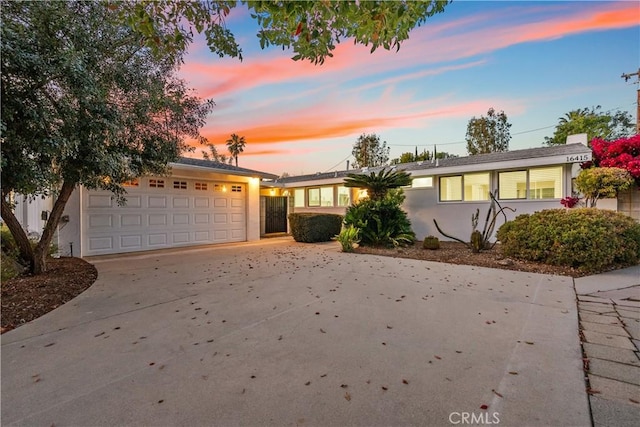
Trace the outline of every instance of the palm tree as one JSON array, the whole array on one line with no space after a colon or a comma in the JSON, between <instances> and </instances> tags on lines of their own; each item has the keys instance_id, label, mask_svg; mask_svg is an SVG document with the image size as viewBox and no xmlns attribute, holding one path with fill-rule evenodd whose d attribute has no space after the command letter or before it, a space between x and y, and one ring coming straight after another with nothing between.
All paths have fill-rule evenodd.
<instances>
[{"instance_id":1,"label":"palm tree","mask_svg":"<svg viewBox=\"0 0 640 427\"><path fill-rule=\"evenodd\" d=\"M230 139L226 140L226 144L231 155L235 160L236 167L238 165L238 155L243 152L245 147L246 143L244 136L240 137L235 133L231 135Z\"/></svg>"},{"instance_id":2,"label":"palm tree","mask_svg":"<svg viewBox=\"0 0 640 427\"><path fill-rule=\"evenodd\" d=\"M353 187L366 189L371 200L379 200L383 199L390 189L406 186L411 184L411 178L409 174L403 171L398 171L383 169L377 174L372 171L369 175L363 174L348 174L344 182L345 187Z\"/></svg>"}]
</instances>

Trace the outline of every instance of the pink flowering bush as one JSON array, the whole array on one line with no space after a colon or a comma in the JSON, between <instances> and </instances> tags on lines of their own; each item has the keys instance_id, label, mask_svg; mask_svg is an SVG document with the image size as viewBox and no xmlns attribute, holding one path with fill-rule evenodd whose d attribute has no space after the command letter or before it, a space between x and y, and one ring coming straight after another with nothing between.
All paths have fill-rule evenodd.
<instances>
[{"instance_id":1,"label":"pink flowering bush","mask_svg":"<svg viewBox=\"0 0 640 427\"><path fill-rule=\"evenodd\" d=\"M627 170L636 181L640 185L640 134L626 138L621 138L614 141L607 141L596 138L591 141L591 146L593 153L593 162L586 162L591 164L584 164L582 168L587 168L593 165L601 167L614 167Z\"/></svg>"}]
</instances>

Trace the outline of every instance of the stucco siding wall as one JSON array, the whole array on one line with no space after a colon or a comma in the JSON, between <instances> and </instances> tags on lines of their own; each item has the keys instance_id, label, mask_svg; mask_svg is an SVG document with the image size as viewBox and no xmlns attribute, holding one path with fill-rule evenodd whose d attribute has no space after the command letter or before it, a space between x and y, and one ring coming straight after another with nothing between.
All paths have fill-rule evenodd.
<instances>
[{"instance_id":1,"label":"stucco siding wall","mask_svg":"<svg viewBox=\"0 0 640 427\"><path fill-rule=\"evenodd\" d=\"M640 188L637 186L635 186L630 189L620 193L618 197L618 204L617 202L618 211L623 213L631 217L640 222Z\"/></svg>"},{"instance_id":2,"label":"stucco siding wall","mask_svg":"<svg viewBox=\"0 0 640 427\"><path fill-rule=\"evenodd\" d=\"M82 196L86 197L86 190L82 187L76 187L66 204L61 221L58 226L58 236L59 252L64 256L74 256L78 257L82 255L82 246L81 231L82 227L81 204Z\"/></svg>"},{"instance_id":3,"label":"stucco siding wall","mask_svg":"<svg viewBox=\"0 0 640 427\"><path fill-rule=\"evenodd\" d=\"M410 189L405 191L406 198L403 207L407 212L417 239L421 240L428 235L433 235L442 240L451 240L439 234L432 220L436 219L441 229L447 233L467 241L472 231L471 217L479 208L480 212L478 226L479 230L483 228L490 202L439 202L436 187L427 189ZM549 201L529 200L518 200L500 201L501 206L514 208L516 212L505 211L508 220L513 220L518 214L531 213L545 209L556 209L561 207L558 201L554 199ZM496 224L496 230L505 222L501 215Z\"/></svg>"}]
</instances>

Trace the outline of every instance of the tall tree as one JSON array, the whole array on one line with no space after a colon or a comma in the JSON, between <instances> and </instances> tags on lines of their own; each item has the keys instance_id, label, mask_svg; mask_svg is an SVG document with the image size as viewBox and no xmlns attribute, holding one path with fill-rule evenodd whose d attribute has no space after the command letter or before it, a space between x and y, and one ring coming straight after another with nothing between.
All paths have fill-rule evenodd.
<instances>
[{"instance_id":1,"label":"tall tree","mask_svg":"<svg viewBox=\"0 0 640 427\"><path fill-rule=\"evenodd\" d=\"M380 141L380 137L375 134L362 134L353 146L352 153L355 159L353 166L356 168L381 166L386 164L389 159L389 153L390 149L387 145L386 141Z\"/></svg>"},{"instance_id":2,"label":"tall tree","mask_svg":"<svg viewBox=\"0 0 640 427\"><path fill-rule=\"evenodd\" d=\"M606 140L615 140L635 134L635 125L631 116L627 111L618 111L614 113L601 111L601 106L578 109L570 111L563 116L559 118L552 137L545 137L545 144L550 146L557 145L561 145L566 143L567 136L574 134L586 133L589 143L595 138Z\"/></svg>"},{"instance_id":3,"label":"tall tree","mask_svg":"<svg viewBox=\"0 0 640 427\"><path fill-rule=\"evenodd\" d=\"M467 150L470 155L483 154L487 153L508 151L509 142L511 137L509 130L511 126L504 111L496 112L494 108L490 108L487 113L487 117L481 116L479 118L473 117L468 123L466 136L467 146Z\"/></svg>"},{"instance_id":4,"label":"tall tree","mask_svg":"<svg viewBox=\"0 0 640 427\"><path fill-rule=\"evenodd\" d=\"M246 145L245 136L239 136L234 133L230 137L226 142L229 151L232 158L235 159L235 165L238 166L238 155L243 152Z\"/></svg>"},{"instance_id":5,"label":"tall tree","mask_svg":"<svg viewBox=\"0 0 640 427\"><path fill-rule=\"evenodd\" d=\"M204 102L191 94L185 83L176 77L176 66L172 59L155 56L141 44L141 38L126 25L118 24L119 18L101 2L71 1L26 2L3 1L1 35L1 123L2 135L1 154L1 214L18 245L21 256L30 266L33 273L46 271L46 254L68 199L75 188L82 185L90 189L104 189L112 191L121 203L125 192L121 183L144 174L161 174L167 172L168 162L175 161L186 146L182 139L187 136L206 143L199 131L212 107L212 102ZM50 195L54 197L53 207L37 245L33 248L13 212L9 196L14 192L30 196Z\"/></svg>"},{"instance_id":6,"label":"tall tree","mask_svg":"<svg viewBox=\"0 0 640 427\"><path fill-rule=\"evenodd\" d=\"M201 152L203 159L208 160L214 161L222 163L226 163L231 164L233 161L233 157L222 154L219 153L215 144L207 143L208 151L201 150Z\"/></svg>"},{"instance_id":7,"label":"tall tree","mask_svg":"<svg viewBox=\"0 0 640 427\"><path fill-rule=\"evenodd\" d=\"M181 52L193 39L194 31L204 33L211 51L220 56L242 57L242 52L233 35L226 27L225 23L230 11L240 3L247 7L252 18L257 21L259 42L262 49L271 45L293 49L293 60L308 60L316 64L322 64L327 57L331 57L337 44L344 40L371 47L371 53L379 48L398 50L402 42L409 38L409 33L412 29L425 23L428 18L444 11L450 0L389 1L266 1L204 0L190 2L170 0L141 0L134 2L110 2L109 6L120 13L123 20L145 36L144 43L155 49L161 49L170 54L174 46Z\"/></svg>"}]
</instances>

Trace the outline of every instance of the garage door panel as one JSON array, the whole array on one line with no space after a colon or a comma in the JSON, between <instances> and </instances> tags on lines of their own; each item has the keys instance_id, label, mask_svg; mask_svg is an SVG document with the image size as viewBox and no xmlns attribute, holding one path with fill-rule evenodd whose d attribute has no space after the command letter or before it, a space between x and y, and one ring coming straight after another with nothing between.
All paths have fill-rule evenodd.
<instances>
[{"instance_id":1,"label":"garage door panel","mask_svg":"<svg viewBox=\"0 0 640 427\"><path fill-rule=\"evenodd\" d=\"M228 200L225 198L215 198L214 201L214 207L217 208L226 208L228 205Z\"/></svg>"},{"instance_id":2,"label":"garage door panel","mask_svg":"<svg viewBox=\"0 0 640 427\"><path fill-rule=\"evenodd\" d=\"M209 208L210 204L210 201L208 197L195 197L194 200L194 207L199 208Z\"/></svg>"},{"instance_id":3,"label":"garage door panel","mask_svg":"<svg viewBox=\"0 0 640 427\"><path fill-rule=\"evenodd\" d=\"M194 234L194 241L197 242L208 242L210 239L210 233L207 229L206 231L196 231Z\"/></svg>"},{"instance_id":4,"label":"garage door panel","mask_svg":"<svg viewBox=\"0 0 640 427\"><path fill-rule=\"evenodd\" d=\"M173 243L178 244L188 243L190 241L189 238L189 232L174 232L173 235Z\"/></svg>"},{"instance_id":5,"label":"garage door panel","mask_svg":"<svg viewBox=\"0 0 640 427\"><path fill-rule=\"evenodd\" d=\"M158 233L154 234L149 234L148 237L148 245L152 247L159 246L163 246L167 244L167 235L166 233L156 234Z\"/></svg>"},{"instance_id":6,"label":"garage door panel","mask_svg":"<svg viewBox=\"0 0 640 427\"><path fill-rule=\"evenodd\" d=\"M215 213L214 216L214 224L227 224L228 222L228 214L224 213Z\"/></svg>"},{"instance_id":7,"label":"garage door panel","mask_svg":"<svg viewBox=\"0 0 640 427\"><path fill-rule=\"evenodd\" d=\"M90 238L88 244L89 242L89 249L93 251L104 250L113 250L113 238L106 236L104 237L98 237Z\"/></svg>"},{"instance_id":8,"label":"garage door panel","mask_svg":"<svg viewBox=\"0 0 640 427\"><path fill-rule=\"evenodd\" d=\"M187 197L173 197L173 207L176 208L188 208L189 206L189 198Z\"/></svg>"},{"instance_id":9,"label":"garage door panel","mask_svg":"<svg viewBox=\"0 0 640 427\"><path fill-rule=\"evenodd\" d=\"M127 195L126 198L126 204L122 207L127 208L141 208L142 206L142 197L140 196L131 196Z\"/></svg>"},{"instance_id":10,"label":"garage door panel","mask_svg":"<svg viewBox=\"0 0 640 427\"><path fill-rule=\"evenodd\" d=\"M194 224L209 224L210 222L210 215L207 213L197 213L195 214L194 215Z\"/></svg>"},{"instance_id":11,"label":"garage door panel","mask_svg":"<svg viewBox=\"0 0 640 427\"><path fill-rule=\"evenodd\" d=\"M124 214L120 216L121 220L121 226L126 227L138 227L142 225L142 215L140 214Z\"/></svg>"},{"instance_id":12,"label":"garage door panel","mask_svg":"<svg viewBox=\"0 0 640 427\"><path fill-rule=\"evenodd\" d=\"M119 207L109 192L99 190L86 192L87 196L83 198L83 209L86 220L83 224L83 238L82 251L83 255L96 255L195 245L242 241L246 240L246 188L244 184L219 183L180 179L180 188L150 186L151 179L143 179L138 187L128 189L126 205ZM186 181L186 188L181 184Z\"/></svg>"},{"instance_id":13,"label":"garage door panel","mask_svg":"<svg viewBox=\"0 0 640 427\"><path fill-rule=\"evenodd\" d=\"M174 214L172 220L173 225L188 225L189 223L189 214L185 213L182 213L178 214Z\"/></svg>"},{"instance_id":14,"label":"garage door panel","mask_svg":"<svg viewBox=\"0 0 640 427\"><path fill-rule=\"evenodd\" d=\"M149 208L166 208L167 206L167 197L165 196L149 196L148 200L148 204Z\"/></svg>"},{"instance_id":15,"label":"garage door panel","mask_svg":"<svg viewBox=\"0 0 640 427\"><path fill-rule=\"evenodd\" d=\"M113 219L111 214L93 214L89 216L89 228L103 228L105 227L110 228L113 226Z\"/></svg>"},{"instance_id":16,"label":"garage door panel","mask_svg":"<svg viewBox=\"0 0 640 427\"><path fill-rule=\"evenodd\" d=\"M167 225L167 214L161 213L163 214L149 214L148 217L148 222L150 226L159 225L163 225L161 226Z\"/></svg>"},{"instance_id":17,"label":"garage door panel","mask_svg":"<svg viewBox=\"0 0 640 427\"><path fill-rule=\"evenodd\" d=\"M120 244L121 248L142 248L142 235L124 235L120 237Z\"/></svg>"},{"instance_id":18,"label":"garage door panel","mask_svg":"<svg viewBox=\"0 0 640 427\"><path fill-rule=\"evenodd\" d=\"M111 195L97 195L93 194L88 196L88 208L111 208L113 205L113 201Z\"/></svg>"}]
</instances>

